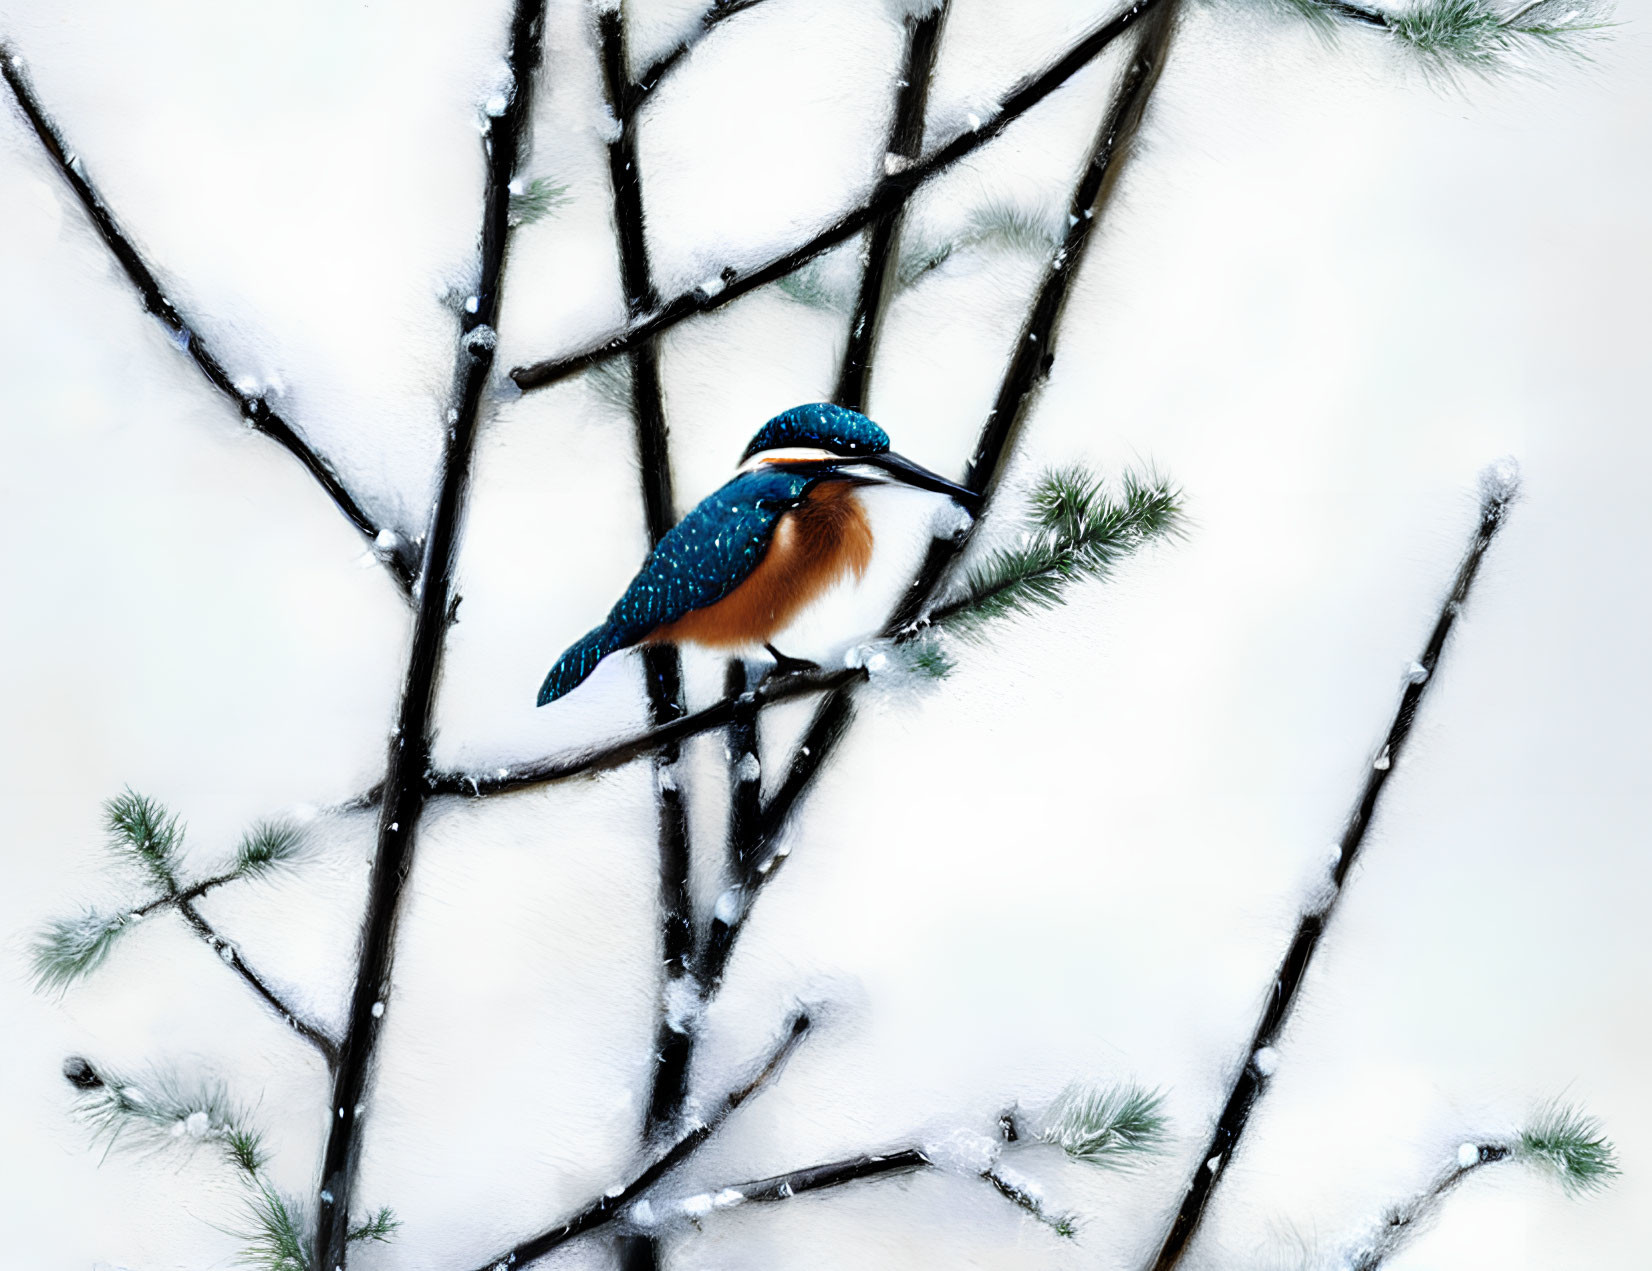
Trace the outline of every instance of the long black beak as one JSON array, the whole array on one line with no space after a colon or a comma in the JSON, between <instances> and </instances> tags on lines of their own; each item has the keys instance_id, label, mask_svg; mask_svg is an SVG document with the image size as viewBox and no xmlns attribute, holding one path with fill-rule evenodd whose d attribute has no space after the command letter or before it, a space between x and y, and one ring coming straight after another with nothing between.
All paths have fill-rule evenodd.
<instances>
[{"instance_id":1,"label":"long black beak","mask_svg":"<svg viewBox=\"0 0 1652 1271\"><path fill-rule=\"evenodd\" d=\"M978 510L982 501L981 495L963 486L954 483L896 453L886 452L861 458L858 461L884 470L900 481L915 487L948 495L972 514Z\"/></svg>"}]
</instances>

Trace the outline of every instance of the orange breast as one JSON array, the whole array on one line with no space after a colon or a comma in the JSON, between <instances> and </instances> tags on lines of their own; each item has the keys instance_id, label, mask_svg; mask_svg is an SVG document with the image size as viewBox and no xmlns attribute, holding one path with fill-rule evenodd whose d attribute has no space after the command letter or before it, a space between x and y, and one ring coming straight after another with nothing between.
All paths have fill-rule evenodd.
<instances>
[{"instance_id":1,"label":"orange breast","mask_svg":"<svg viewBox=\"0 0 1652 1271\"><path fill-rule=\"evenodd\" d=\"M846 575L863 576L872 558L873 538L865 510L849 482L828 480L815 485L800 505L780 517L768 549L752 574L723 599L654 630L644 643L692 643L715 648L728 648L766 643L808 605Z\"/></svg>"}]
</instances>

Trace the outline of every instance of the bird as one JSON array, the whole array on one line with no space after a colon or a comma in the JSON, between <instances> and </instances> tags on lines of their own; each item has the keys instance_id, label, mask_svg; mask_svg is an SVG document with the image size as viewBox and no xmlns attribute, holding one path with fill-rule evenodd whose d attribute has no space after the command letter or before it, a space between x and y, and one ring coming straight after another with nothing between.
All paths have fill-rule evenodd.
<instances>
[{"instance_id":1,"label":"bird","mask_svg":"<svg viewBox=\"0 0 1652 1271\"><path fill-rule=\"evenodd\" d=\"M771 641L803 608L847 576L863 577L875 548L871 526L857 488L895 482L949 496L973 516L982 496L892 452L887 431L862 413L830 403L811 403L789 409L764 423L746 447L735 476L692 509L662 537L603 623L569 647L555 662L538 692L539 707L561 699L585 681L605 657L628 648L667 643L724 651L765 647L779 672L813 669L815 664L780 653Z\"/></svg>"}]
</instances>

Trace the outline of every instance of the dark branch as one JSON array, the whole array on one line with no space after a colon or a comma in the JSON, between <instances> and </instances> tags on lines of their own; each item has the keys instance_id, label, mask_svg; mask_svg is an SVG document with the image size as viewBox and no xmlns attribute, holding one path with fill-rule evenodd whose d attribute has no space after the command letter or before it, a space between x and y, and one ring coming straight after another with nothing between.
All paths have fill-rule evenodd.
<instances>
[{"instance_id":1,"label":"dark branch","mask_svg":"<svg viewBox=\"0 0 1652 1271\"><path fill-rule=\"evenodd\" d=\"M619 353L628 352L690 317L716 309L755 289L782 278L810 260L867 228L878 218L903 206L926 180L987 144L1020 116L1057 89L1141 19L1169 0L1135 0L1127 9L1077 42L1061 59L1011 90L997 113L909 167L886 177L863 205L845 215L804 244L743 275L725 270L724 278L714 290L701 289L664 301L653 313L628 323L624 329L575 353L514 369L510 375L524 391L543 387Z\"/></svg>"},{"instance_id":2,"label":"dark branch","mask_svg":"<svg viewBox=\"0 0 1652 1271\"><path fill-rule=\"evenodd\" d=\"M931 1167L931 1162L920 1149L910 1147L882 1154L866 1154L838 1161L816 1165L734 1186L730 1190L741 1193L744 1203L769 1203L785 1200L799 1194Z\"/></svg>"},{"instance_id":3,"label":"dark branch","mask_svg":"<svg viewBox=\"0 0 1652 1271\"><path fill-rule=\"evenodd\" d=\"M1367 1243L1345 1262L1350 1271L1376 1271L1418 1233L1440 1207L1445 1199L1463 1180L1486 1165L1504 1161L1514 1155L1510 1145L1499 1143L1474 1144L1475 1156L1467 1165L1459 1163L1444 1171L1422 1192L1390 1208Z\"/></svg>"},{"instance_id":4,"label":"dark branch","mask_svg":"<svg viewBox=\"0 0 1652 1271\"><path fill-rule=\"evenodd\" d=\"M874 220L867 241L867 258L855 311L852 318L834 401L851 409L864 410L868 393L872 355L887 296L901 227L901 207L895 207ZM906 21L907 43L902 82L892 119L884 163L887 171L911 164L921 155L927 100L947 7L944 0L932 12Z\"/></svg>"},{"instance_id":5,"label":"dark branch","mask_svg":"<svg viewBox=\"0 0 1652 1271\"><path fill-rule=\"evenodd\" d=\"M1405 747L1420 708L1434 680L1441 654L1492 540L1504 522L1512 492L1502 485L1489 488L1481 507L1478 526L1415 671L1410 678L1339 843L1339 856L1330 872L1330 901L1304 915L1272 982L1244 1064L1231 1087L1206 1149L1202 1152L1171 1227L1152 1265L1153 1271L1168 1271L1176 1265L1198 1226L1210 1198L1230 1162L1268 1079L1255 1055L1274 1045L1286 1024L1316 950L1342 896L1345 882L1360 854L1380 798Z\"/></svg>"},{"instance_id":6,"label":"dark branch","mask_svg":"<svg viewBox=\"0 0 1652 1271\"><path fill-rule=\"evenodd\" d=\"M654 62L640 73L630 85L627 103L628 110L634 112L645 97L651 93L716 26L727 19L758 5L763 0L715 0L701 20L700 31Z\"/></svg>"},{"instance_id":7,"label":"dark branch","mask_svg":"<svg viewBox=\"0 0 1652 1271\"><path fill-rule=\"evenodd\" d=\"M1053 365L1055 333L1071 282L1084 259L1094 221L1114 180L1115 163L1137 128L1162 61L1173 24L1173 0L1164 0L1145 22L1134 53L1108 109L1072 199L1068 230L1061 248L1051 260L1014 350L994 405L982 429L964 484L974 491L990 495L1013 438L1029 406L1034 389ZM744 895L741 911L729 922L713 921L708 932L701 975L709 990L716 989L759 888L774 877L786 857L778 847L799 801L846 731L853 715L850 685L834 691L821 705L781 787L765 809L755 853L759 862L754 883ZM934 543L911 590L882 634L891 638L906 632L934 599L945 573L967 545L968 535Z\"/></svg>"},{"instance_id":8,"label":"dark branch","mask_svg":"<svg viewBox=\"0 0 1652 1271\"><path fill-rule=\"evenodd\" d=\"M161 903L174 905L191 929L218 954L226 966L232 970L276 1013L279 1018L320 1052L331 1069L337 1066L339 1055L337 1043L316 1025L305 1019L273 991L269 986L247 963L232 943L222 937L211 924L207 922L192 903L192 896L199 895L212 882L166 898L137 912L147 912Z\"/></svg>"},{"instance_id":9,"label":"dark branch","mask_svg":"<svg viewBox=\"0 0 1652 1271\"><path fill-rule=\"evenodd\" d=\"M403 888L412 868L415 831L429 793L428 773L432 738L431 719L445 636L467 486L484 391L493 365L500 288L509 236L509 189L528 122L544 12L544 0L519 0L512 17L508 58L512 88L501 116L489 119L484 137L486 169L476 306L462 318L454 395L458 406L445 446L440 487L415 592L419 601L396 730L392 735L365 921L348 1025L334 1087L317 1212L316 1261L322 1267L342 1267L346 1260L363 1103L384 1005L390 991L397 915Z\"/></svg>"},{"instance_id":10,"label":"dark branch","mask_svg":"<svg viewBox=\"0 0 1652 1271\"><path fill-rule=\"evenodd\" d=\"M392 551L379 548L380 529L329 465L261 395L241 390L196 328L186 320L165 293L156 276L87 177L82 160L68 145L38 100L17 56L9 47L0 44L0 70L15 99L57 169L141 299L146 310L160 321L174 345L188 356L209 384L238 407L248 426L279 443L298 460L369 543L405 592L410 589L413 576L412 548L400 541Z\"/></svg>"},{"instance_id":11,"label":"dark branch","mask_svg":"<svg viewBox=\"0 0 1652 1271\"><path fill-rule=\"evenodd\" d=\"M799 1013L791 1020L784 1037L752 1080L727 1096L709 1121L702 1121L683 1133L627 1183L596 1198L564 1222L523 1242L483 1264L477 1271L490 1271L502 1265L515 1269L522 1267L570 1240L607 1225L707 1142L721 1127L730 1115L771 1080L803 1039L810 1027L808 1015Z\"/></svg>"},{"instance_id":12,"label":"dark branch","mask_svg":"<svg viewBox=\"0 0 1652 1271\"><path fill-rule=\"evenodd\" d=\"M496 769L491 773L437 772L429 775L426 788L432 796L485 797L520 790L624 765L644 755L729 724L736 707L735 699L725 698L708 707L618 741L521 766ZM847 668L824 672L795 673L773 678L753 691L758 707L762 707L801 696L831 690L867 678L864 668ZM365 793L350 806L371 807L382 798L382 786Z\"/></svg>"}]
</instances>

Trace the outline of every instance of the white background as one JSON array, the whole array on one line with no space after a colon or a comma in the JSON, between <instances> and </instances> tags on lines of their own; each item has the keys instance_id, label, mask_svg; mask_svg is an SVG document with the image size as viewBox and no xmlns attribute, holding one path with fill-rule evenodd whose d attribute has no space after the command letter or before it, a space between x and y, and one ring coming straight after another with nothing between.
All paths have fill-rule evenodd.
<instances>
[{"instance_id":1,"label":"white background","mask_svg":"<svg viewBox=\"0 0 1652 1271\"><path fill-rule=\"evenodd\" d=\"M1527 492L1491 555L1282 1046L1281 1069L1213 1206L1189 1267L1332 1266L1383 1206L1420 1188L1468 1137L1506 1132L1557 1093L1598 1112L1620 1146L1625 1176L1606 1196L1578 1203L1516 1165L1481 1173L1394 1271L1640 1267L1652 1160L1646 991L1649 451L1644 415L1652 53L1634 0L1591 65L1552 59L1495 82L1443 83L1360 31L1329 47L1295 24L1224 4L1188 8L1141 142L1067 309L1056 366L1011 471L1012 490L1050 462L1155 463L1186 487L1191 531L1055 613L1003 627L930 696L875 695L802 817L789 866L763 900L709 1024L697 1088L710 1097L766 1045L795 996L837 1004L778 1085L744 1110L682 1180L690 1190L965 1128L981 1130L1013 1099L1036 1108L1075 1076L1165 1087L1176 1151L1138 1178L1103 1175L1033 1153L1018 1163L1088 1221L1066 1244L968 1178L930 1174L717 1217L671 1246L672 1268L1140 1267L1174 1205L1328 845L1336 836L1474 522L1476 471L1506 453L1521 460ZM103 868L99 803L129 782L185 815L193 865L210 871L251 821L348 798L380 773L408 641L407 609L345 523L288 455L247 431L146 317L22 123L0 122L0 402L4 403L0 805L7 809L0 986L4 1263L44 1271L229 1267L245 1223L238 1186L214 1157L100 1155L71 1121L61 1058L220 1073L268 1132L281 1185L306 1196L327 1122L324 1071L175 920L152 921L61 1003L29 990L29 933L84 900L128 896ZM450 301L468 290L481 177L475 112L499 78L503 5L8 1L0 22L95 180L235 375L260 381L385 521L422 522L453 361ZM654 811L644 765L589 781L429 814L420 836L359 1191L405 1220L398 1242L354 1258L361 1267L461 1269L558 1218L629 1169L654 1022ZM587 379L489 406L439 710L441 763L494 765L625 730L642 714L625 660L549 711L531 705L549 661L603 613L641 556L643 536L628 425ZM655 268L666 292L783 249L856 199L877 173L900 31L879 3L771 3L724 26L652 102L641 141ZM571 203L518 236L501 327L502 367L577 346L619 319L593 54L582 6L555 4L528 172L568 183ZM1015 253L963 255L896 303L879 353L870 408L909 456L959 473L1037 272ZM767 291L672 333L663 352L682 506L724 480L747 436L776 410L830 394L842 319ZM256 965L334 1028L342 1017L373 824L361 816L313 820L309 861L285 879L231 888L204 905ZM1112 70L1087 72L921 200L914 232L945 236L985 202L1012 203L1057 227ZM1090 2L954 0L930 112L935 140L1106 14ZM693 6L632 5L642 51L668 48ZM885 583L919 550L911 506L884 538ZM700 790L695 825L712 856L721 795ZM697 700L716 692L716 666L692 665ZM562 1264L605 1265L600 1243Z\"/></svg>"}]
</instances>

